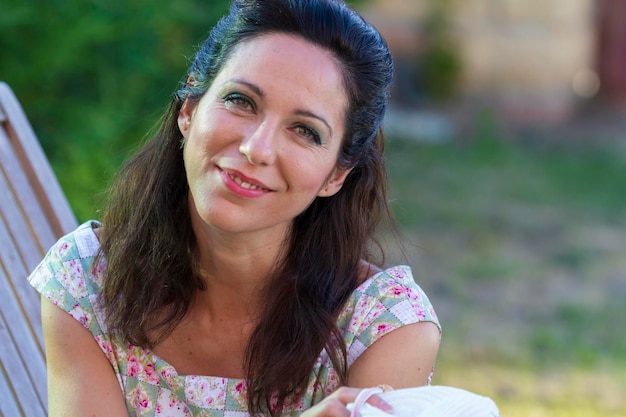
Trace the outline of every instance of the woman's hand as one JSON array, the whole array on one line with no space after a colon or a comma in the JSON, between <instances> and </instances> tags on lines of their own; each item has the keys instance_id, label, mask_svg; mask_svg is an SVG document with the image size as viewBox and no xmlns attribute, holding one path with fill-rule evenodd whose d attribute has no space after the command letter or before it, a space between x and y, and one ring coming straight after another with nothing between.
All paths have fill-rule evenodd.
<instances>
[{"instance_id":1,"label":"woman's hand","mask_svg":"<svg viewBox=\"0 0 626 417\"><path fill-rule=\"evenodd\" d=\"M306 411L301 416L303 417L334 416L349 416L351 412L347 409L347 405L354 402L359 394L363 390L358 388L341 387L334 392L319 403ZM392 407L377 395L373 395L366 402L386 412L392 412Z\"/></svg>"}]
</instances>

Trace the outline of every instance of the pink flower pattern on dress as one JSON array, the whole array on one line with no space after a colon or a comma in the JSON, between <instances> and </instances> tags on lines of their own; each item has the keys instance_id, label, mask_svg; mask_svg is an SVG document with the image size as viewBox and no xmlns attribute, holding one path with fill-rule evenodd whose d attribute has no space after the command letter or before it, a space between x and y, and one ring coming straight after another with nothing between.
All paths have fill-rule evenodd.
<instances>
[{"instance_id":1,"label":"pink flower pattern on dress","mask_svg":"<svg viewBox=\"0 0 626 417\"><path fill-rule=\"evenodd\" d=\"M57 253L59 258L63 258L69 251L71 248L70 243L68 242L60 242L58 246L58 248Z\"/></svg>"},{"instance_id":2,"label":"pink flower pattern on dress","mask_svg":"<svg viewBox=\"0 0 626 417\"><path fill-rule=\"evenodd\" d=\"M189 408L182 400L178 398L169 390L160 390L155 411L155 417L192 417L193 415Z\"/></svg>"},{"instance_id":3,"label":"pink flower pattern on dress","mask_svg":"<svg viewBox=\"0 0 626 417\"><path fill-rule=\"evenodd\" d=\"M104 279L105 263L101 263L94 268L88 267L93 261L99 246L93 230L97 223L87 222L57 243L29 278L30 283L41 293L90 330L101 349L113 367L125 397L130 416L167 417L185 417L209 415L238 416L247 415L247 388L244 380L192 375L180 376L175 369L150 351L130 344L106 332L103 321L104 315L95 305L101 285ZM339 315L337 324L342 330L347 348L359 354L383 335L404 325L419 321L432 321L438 325L436 314L426 295L415 283L408 267L398 266L386 270L367 280L355 290ZM323 351L314 366L307 390L300 395L288 399L284 414L297 415L339 388L339 378L327 354Z\"/></svg>"},{"instance_id":4,"label":"pink flower pattern on dress","mask_svg":"<svg viewBox=\"0 0 626 417\"><path fill-rule=\"evenodd\" d=\"M80 304L75 303L73 307L68 313L76 320L81 323L84 327L89 328L90 323L93 315L89 312L81 308Z\"/></svg>"},{"instance_id":5,"label":"pink flower pattern on dress","mask_svg":"<svg viewBox=\"0 0 626 417\"><path fill-rule=\"evenodd\" d=\"M79 261L75 260L64 263L64 269L59 272L56 277L63 286L75 299L79 299L88 296L86 285L82 275L82 267Z\"/></svg>"},{"instance_id":6,"label":"pink flower pattern on dress","mask_svg":"<svg viewBox=\"0 0 626 417\"><path fill-rule=\"evenodd\" d=\"M376 321L381 314L386 310L385 306L377 299L368 295L364 295L355 306L351 321L348 327L353 333L359 333Z\"/></svg>"},{"instance_id":7,"label":"pink flower pattern on dress","mask_svg":"<svg viewBox=\"0 0 626 417\"><path fill-rule=\"evenodd\" d=\"M392 328L392 326L388 324L381 324L376 327L376 333L380 335L383 335L389 332Z\"/></svg>"},{"instance_id":8,"label":"pink flower pattern on dress","mask_svg":"<svg viewBox=\"0 0 626 417\"><path fill-rule=\"evenodd\" d=\"M145 365L144 369L145 377L146 382L152 385L157 385L159 381L159 377L154 364L155 363L149 362Z\"/></svg>"},{"instance_id":9,"label":"pink flower pattern on dress","mask_svg":"<svg viewBox=\"0 0 626 417\"><path fill-rule=\"evenodd\" d=\"M140 374L142 369L141 364L135 357L131 355L128 359L127 368L127 376L134 377L139 377Z\"/></svg>"},{"instance_id":10,"label":"pink flower pattern on dress","mask_svg":"<svg viewBox=\"0 0 626 417\"><path fill-rule=\"evenodd\" d=\"M224 378L215 378L191 375L186 377L185 394L188 403L197 407L220 410L224 408L225 403L227 380Z\"/></svg>"},{"instance_id":11,"label":"pink flower pattern on dress","mask_svg":"<svg viewBox=\"0 0 626 417\"><path fill-rule=\"evenodd\" d=\"M139 386L129 392L126 397L127 401L132 405L132 409L136 412L136 415L140 416L153 415L154 405L152 401L150 400L148 392L141 386Z\"/></svg>"}]
</instances>

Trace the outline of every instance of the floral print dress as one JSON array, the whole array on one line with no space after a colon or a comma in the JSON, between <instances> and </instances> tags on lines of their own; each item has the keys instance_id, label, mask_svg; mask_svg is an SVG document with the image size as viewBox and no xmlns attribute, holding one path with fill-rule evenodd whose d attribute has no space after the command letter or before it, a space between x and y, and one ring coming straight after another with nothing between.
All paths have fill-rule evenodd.
<instances>
[{"instance_id":1,"label":"floral print dress","mask_svg":"<svg viewBox=\"0 0 626 417\"><path fill-rule=\"evenodd\" d=\"M99 227L99 223L92 221L83 224L55 244L29 278L31 285L53 303L67 312L89 330L108 359L120 385L130 416L171 417L204 416L247 416L246 385L245 380L213 376L191 375L179 375L173 367L149 350L129 343L107 332L104 323L104 313L97 300L104 280L104 264L91 268L100 245L93 229ZM409 266L396 266L379 273L366 280L354 291L338 319L339 328L343 330L344 340L348 349L348 365L352 364L371 344L393 330L411 323L429 321L440 325L429 299L414 281ZM322 351L314 367L305 393L289 401L285 408L285 414L298 415L337 389L339 385L338 376L326 352Z\"/></svg>"}]
</instances>

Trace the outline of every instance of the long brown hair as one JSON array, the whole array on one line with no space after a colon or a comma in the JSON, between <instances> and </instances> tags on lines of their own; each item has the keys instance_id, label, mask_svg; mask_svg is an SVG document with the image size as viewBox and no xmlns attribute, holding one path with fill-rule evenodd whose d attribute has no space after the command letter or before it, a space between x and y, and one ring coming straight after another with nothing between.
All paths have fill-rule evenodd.
<instances>
[{"instance_id":1,"label":"long brown hair","mask_svg":"<svg viewBox=\"0 0 626 417\"><path fill-rule=\"evenodd\" d=\"M294 220L280 259L273 269L269 285L260 296L266 301L264 312L248 343L246 365L250 413L268 412L273 415L280 413L287 398L304 390L318 355L326 349L343 383L347 379L346 347L336 321L339 312L359 282L360 259L369 259L368 246L381 219L389 216L387 202L381 126L394 67L388 47L378 32L340 0L234 0L229 13L217 24L199 50L186 75L194 83L183 83L166 112L158 132L122 169L112 186L104 213L100 256L106 260L106 277L101 296L107 312L107 326L134 344L147 347L153 346L169 334L186 314L194 294L204 288L194 263L195 238L191 227L187 200L188 188L182 156L181 136L176 119L184 100L199 100L229 57L234 47L244 40L275 32L292 34L329 50L339 62L349 102L346 118L346 131L338 161L339 166L352 169L339 192L332 197L318 198ZM272 407L272 399L279 401Z\"/></svg>"}]
</instances>

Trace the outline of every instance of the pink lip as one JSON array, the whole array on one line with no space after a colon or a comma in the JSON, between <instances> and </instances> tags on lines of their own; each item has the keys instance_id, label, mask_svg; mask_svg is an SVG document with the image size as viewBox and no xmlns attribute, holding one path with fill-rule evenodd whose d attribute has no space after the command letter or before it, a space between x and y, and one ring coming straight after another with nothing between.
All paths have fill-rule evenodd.
<instances>
[{"instance_id":1,"label":"pink lip","mask_svg":"<svg viewBox=\"0 0 626 417\"><path fill-rule=\"evenodd\" d=\"M229 169L223 169L218 167L220 176L226 187L233 193L242 197L251 198L258 198L272 191L272 190L260 181L250 178L235 170ZM256 188L247 188L235 180L235 178L240 181L254 186Z\"/></svg>"}]
</instances>

